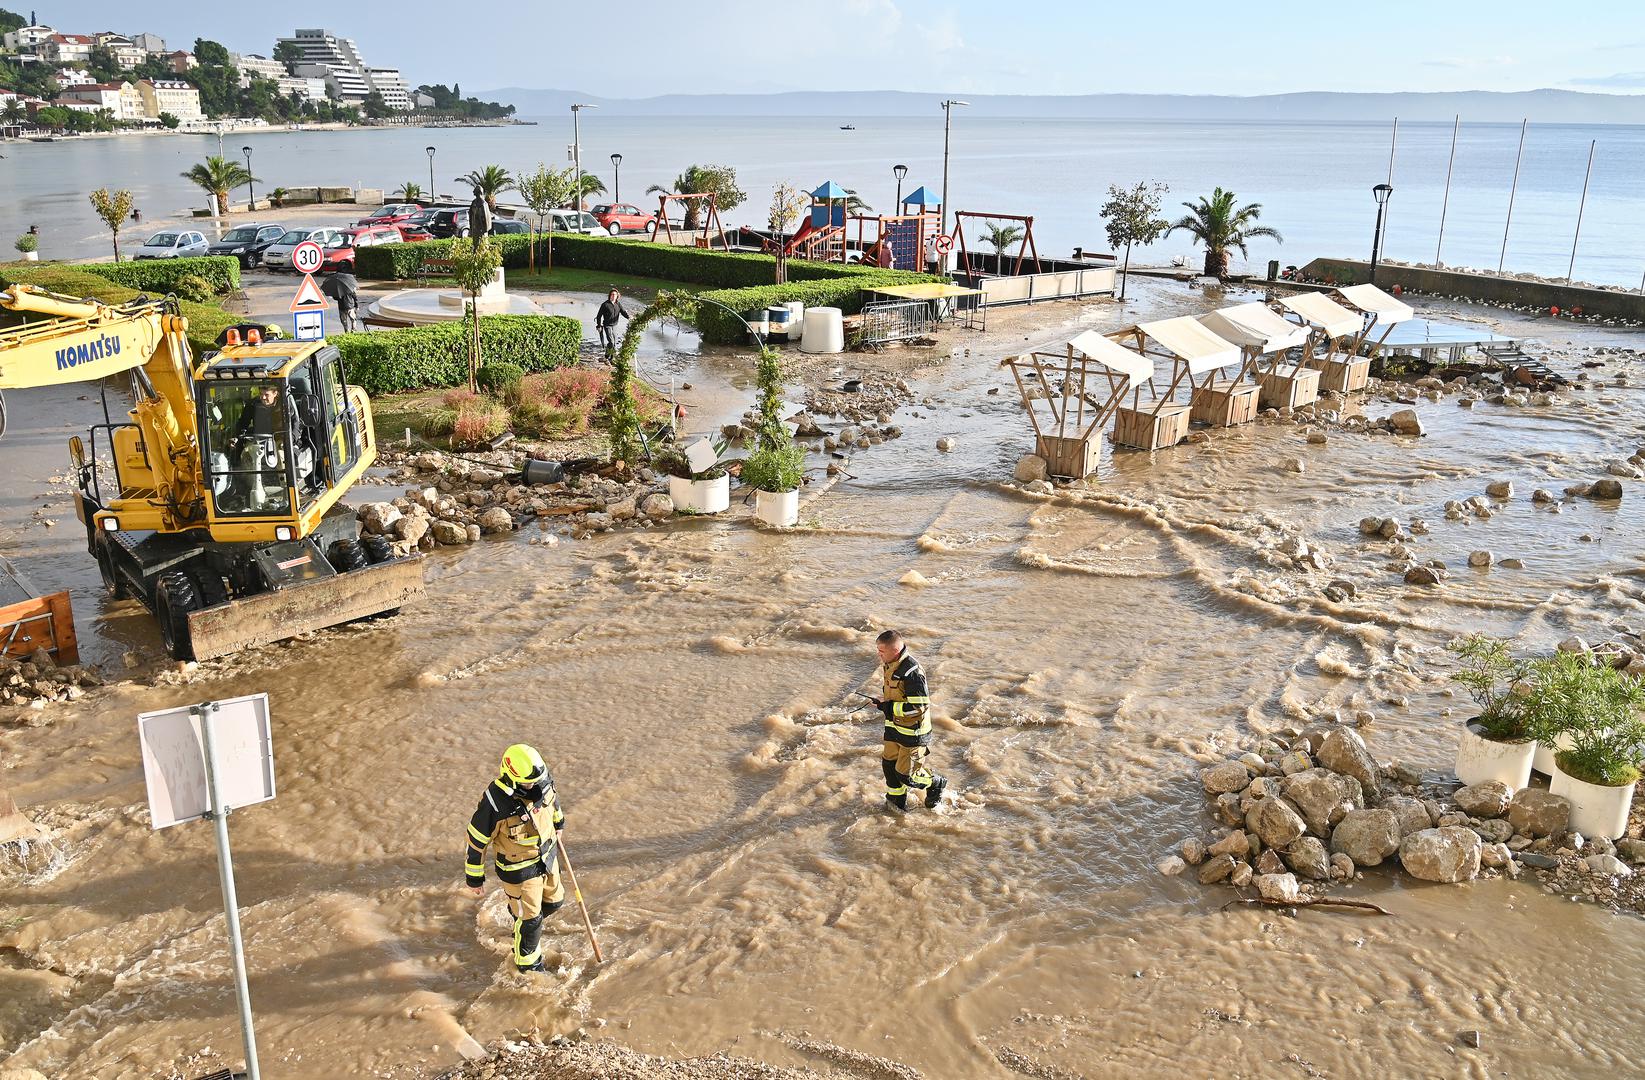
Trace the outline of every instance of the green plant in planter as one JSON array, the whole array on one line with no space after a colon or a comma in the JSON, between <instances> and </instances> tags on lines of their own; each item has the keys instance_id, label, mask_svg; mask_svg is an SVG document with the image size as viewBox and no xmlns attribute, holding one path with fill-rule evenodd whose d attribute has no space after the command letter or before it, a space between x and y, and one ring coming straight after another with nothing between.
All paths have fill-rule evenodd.
<instances>
[{"instance_id":1,"label":"green plant in planter","mask_svg":"<svg viewBox=\"0 0 1645 1080\"><path fill-rule=\"evenodd\" d=\"M743 482L757 490L774 493L796 490L802 482L804 473L804 448L790 442L781 447L756 449L743 463L740 476Z\"/></svg>"},{"instance_id":2,"label":"green plant in planter","mask_svg":"<svg viewBox=\"0 0 1645 1080\"><path fill-rule=\"evenodd\" d=\"M1559 653L1534 665L1531 693L1525 698L1525 724L1536 739L1549 746L1563 734L1571 746L1555 756L1558 767L1571 777L1594 785L1621 787L1640 779L1640 762L1645 753L1645 683L1583 653Z\"/></svg>"},{"instance_id":3,"label":"green plant in planter","mask_svg":"<svg viewBox=\"0 0 1645 1080\"><path fill-rule=\"evenodd\" d=\"M37 251L38 245L38 238L35 234L23 233L14 242L14 246L17 251L25 254Z\"/></svg>"},{"instance_id":4,"label":"green plant in planter","mask_svg":"<svg viewBox=\"0 0 1645 1080\"><path fill-rule=\"evenodd\" d=\"M1531 737L1524 716L1526 681L1533 667L1530 661L1512 656L1506 641L1477 634L1451 642L1448 648L1460 659L1461 667L1451 678L1465 687L1480 710L1474 721L1487 739L1502 742L1519 742Z\"/></svg>"}]
</instances>

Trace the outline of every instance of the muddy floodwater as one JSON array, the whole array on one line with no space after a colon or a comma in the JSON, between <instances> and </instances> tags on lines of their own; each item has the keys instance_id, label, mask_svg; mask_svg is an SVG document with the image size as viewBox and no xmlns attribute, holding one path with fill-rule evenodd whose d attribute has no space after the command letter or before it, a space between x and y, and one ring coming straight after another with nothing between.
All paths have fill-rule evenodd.
<instances>
[{"instance_id":1,"label":"muddy floodwater","mask_svg":"<svg viewBox=\"0 0 1645 1080\"><path fill-rule=\"evenodd\" d=\"M62 489L63 439L92 419L95 403L63 390L9 396L3 550L44 588L71 587L88 659L124 677L123 653L139 654L138 679L50 713L46 726L0 728L0 785L57 834L61 855L47 872L0 886L0 1066L56 1077L162 1077L205 1049L232 1059L240 1052L210 828L149 829L134 720L139 711L266 690L272 703L279 796L230 819L264 1077L423 1077L455 1062L460 1040L583 1030L648 1053L687 1057L722 1050L783 1065L825 1065L849 1051L895 1062L922 1077L1607 1077L1644 1074L1645 923L1542 892L1533 876L1430 887L1375 869L1340 894L1384 905L1392 918L1221 908L1234 894L1153 869L1181 839L1209 828L1195 769L1285 724L1369 710L1373 751L1445 775L1469 703L1450 689L1444 643L1457 632L1488 631L1531 649L1645 624L1645 485L1628 481L1622 501L1532 505L1530 490L1593 479L1645 441L1645 369L1612 359L1562 405L1523 409L1420 402L1426 438L1339 434L1310 446L1298 425L1261 423L1159 454L1119 454L1092 483L1047 501L1002 486L1029 434L1000 355L1097 328L1232 303L1172 284L1134 285L1139 303L1053 306L999 317L988 335L948 336L960 354L841 357L841 376L879 365L905 370L918 400L897 414L907 436L865 452L788 534L712 519L535 547L526 532L427 558L428 597L387 622L343 629L162 679L157 633L136 607L105 601ZM607 956L596 968L572 906L549 920L548 978L512 975L500 894L478 903L460 888L464 823L505 746L519 740L544 750L567 811L566 837ZM847 710L874 677L873 635L890 625L905 632L934 687L938 766L956 793L940 812L882 815L878 715ZM1645 336L1429 304L1429 317L1489 320L1573 376L1595 346L1645 346ZM1431 523L1412 546L1453 569L1441 588L1410 588L1357 523L1369 514ZM1442 507L1503 478L1517 491L1490 520L1446 521ZM745 360L718 354L677 363L682 380L738 386ZM1328 570L1275 569L1263 556L1289 535L1330 553ZM1525 568L1469 570L1468 552L1482 547ZM1359 595L1338 605L1320 594L1329 579L1350 579Z\"/></svg>"}]
</instances>

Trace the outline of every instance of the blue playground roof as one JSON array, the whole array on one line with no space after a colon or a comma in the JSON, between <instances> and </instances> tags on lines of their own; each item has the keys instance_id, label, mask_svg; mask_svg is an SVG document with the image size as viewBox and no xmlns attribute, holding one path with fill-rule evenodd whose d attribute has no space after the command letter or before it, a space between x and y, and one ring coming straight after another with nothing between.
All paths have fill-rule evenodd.
<instances>
[{"instance_id":1,"label":"blue playground roof","mask_svg":"<svg viewBox=\"0 0 1645 1080\"><path fill-rule=\"evenodd\" d=\"M843 200L847 198L850 192L831 180L825 182L810 193L814 199L825 200Z\"/></svg>"},{"instance_id":2,"label":"blue playground roof","mask_svg":"<svg viewBox=\"0 0 1645 1080\"><path fill-rule=\"evenodd\" d=\"M941 205L941 200L925 186L921 186L903 199L903 205L935 206Z\"/></svg>"}]
</instances>

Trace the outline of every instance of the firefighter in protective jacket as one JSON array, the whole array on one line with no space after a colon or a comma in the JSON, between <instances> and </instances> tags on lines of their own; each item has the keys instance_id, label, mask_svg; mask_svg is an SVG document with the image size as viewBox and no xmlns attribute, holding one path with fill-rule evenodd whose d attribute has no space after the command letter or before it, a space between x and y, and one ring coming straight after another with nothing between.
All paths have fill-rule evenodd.
<instances>
[{"instance_id":1,"label":"firefighter in protective jacket","mask_svg":"<svg viewBox=\"0 0 1645 1080\"><path fill-rule=\"evenodd\" d=\"M467 828L465 883L478 897L484 894L484 855L488 846L493 849L494 869L506 895L513 920L513 959L518 971L543 971L540 940L543 917L564 905L565 895L558 871L556 842L565 820L550 775L538 750L526 744L515 744L504 753L499 777L488 785Z\"/></svg>"},{"instance_id":2,"label":"firefighter in protective jacket","mask_svg":"<svg viewBox=\"0 0 1645 1080\"><path fill-rule=\"evenodd\" d=\"M930 697L923 669L909 653L904 642L896 632L888 630L879 635L875 646L881 663L885 698L873 699L885 718L882 764L886 787L886 806L899 812L907 811L907 790L923 791L926 808L937 806L948 783L946 779L931 772L926 765L931 739Z\"/></svg>"}]
</instances>

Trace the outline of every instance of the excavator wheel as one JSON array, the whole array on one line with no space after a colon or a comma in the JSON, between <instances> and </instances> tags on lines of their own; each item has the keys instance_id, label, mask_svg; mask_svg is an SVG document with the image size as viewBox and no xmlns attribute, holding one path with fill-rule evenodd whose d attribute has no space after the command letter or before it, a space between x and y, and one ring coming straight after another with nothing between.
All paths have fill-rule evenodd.
<instances>
[{"instance_id":1,"label":"excavator wheel","mask_svg":"<svg viewBox=\"0 0 1645 1080\"><path fill-rule=\"evenodd\" d=\"M367 552L361 547L359 541L352 539L345 539L334 542L327 551L327 556L333 567L338 573L348 573L365 568L368 564Z\"/></svg>"},{"instance_id":2,"label":"excavator wheel","mask_svg":"<svg viewBox=\"0 0 1645 1080\"><path fill-rule=\"evenodd\" d=\"M194 658L192 637L188 621L189 613L203 606L195 584L187 573L179 570L168 572L161 576L156 588L154 610L166 649L177 660L190 660Z\"/></svg>"},{"instance_id":3,"label":"excavator wheel","mask_svg":"<svg viewBox=\"0 0 1645 1080\"><path fill-rule=\"evenodd\" d=\"M226 603L229 599L228 589L221 576L208 567L190 571L189 576L195 586L200 602L199 607L207 608Z\"/></svg>"},{"instance_id":4,"label":"excavator wheel","mask_svg":"<svg viewBox=\"0 0 1645 1080\"><path fill-rule=\"evenodd\" d=\"M360 544L369 562L374 565L385 562L393 557L393 550L391 541L385 536L376 535L362 537Z\"/></svg>"},{"instance_id":5,"label":"excavator wheel","mask_svg":"<svg viewBox=\"0 0 1645 1080\"><path fill-rule=\"evenodd\" d=\"M104 538L102 532L97 532L95 543L95 556L104 586L111 599L120 600L130 598L131 592L125 581L117 572L110 547L112 542Z\"/></svg>"}]
</instances>

